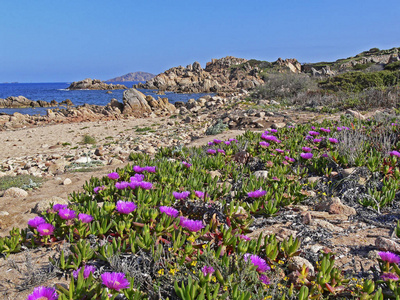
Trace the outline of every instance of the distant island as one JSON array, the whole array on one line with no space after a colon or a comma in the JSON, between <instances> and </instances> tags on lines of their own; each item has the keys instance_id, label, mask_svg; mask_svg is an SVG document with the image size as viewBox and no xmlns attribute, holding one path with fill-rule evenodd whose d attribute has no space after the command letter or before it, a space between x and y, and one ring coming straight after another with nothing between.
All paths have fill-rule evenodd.
<instances>
[{"instance_id":1,"label":"distant island","mask_svg":"<svg viewBox=\"0 0 400 300\"><path fill-rule=\"evenodd\" d=\"M151 79L155 77L155 75L150 73L144 72L139 72L133 72L126 74L122 76L116 77L105 81L110 82L116 82L135 81L146 81Z\"/></svg>"}]
</instances>

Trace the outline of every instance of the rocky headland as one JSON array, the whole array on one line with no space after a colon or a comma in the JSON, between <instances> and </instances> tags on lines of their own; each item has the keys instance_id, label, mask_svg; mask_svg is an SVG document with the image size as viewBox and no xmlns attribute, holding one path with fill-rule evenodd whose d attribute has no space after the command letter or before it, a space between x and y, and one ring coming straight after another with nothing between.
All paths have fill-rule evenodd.
<instances>
[{"instance_id":1,"label":"rocky headland","mask_svg":"<svg viewBox=\"0 0 400 300\"><path fill-rule=\"evenodd\" d=\"M108 84L98 79L85 78L84 80L71 83L71 85L67 88L70 90L111 90L122 89L126 89L128 88L124 85L118 84Z\"/></svg>"},{"instance_id":2,"label":"rocky headland","mask_svg":"<svg viewBox=\"0 0 400 300\"><path fill-rule=\"evenodd\" d=\"M143 72L139 71L140 72L133 72L120 76L107 80L105 81L110 82L116 82L135 81L146 81L151 79L155 77L156 75L147 72Z\"/></svg>"},{"instance_id":3,"label":"rocky headland","mask_svg":"<svg viewBox=\"0 0 400 300\"><path fill-rule=\"evenodd\" d=\"M0 108L28 108L33 107L31 108L38 107L53 107L58 105L58 104L54 99L50 102L45 101L41 100L35 101L25 98L27 97L21 96L11 96L4 99L0 99Z\"/></svg>"}]
</instances>

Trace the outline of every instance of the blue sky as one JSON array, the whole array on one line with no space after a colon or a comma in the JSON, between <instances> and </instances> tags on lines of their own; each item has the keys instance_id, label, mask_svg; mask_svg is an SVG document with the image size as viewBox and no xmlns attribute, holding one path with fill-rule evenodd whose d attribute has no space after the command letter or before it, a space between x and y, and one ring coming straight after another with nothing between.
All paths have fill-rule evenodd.
<instances>
[{"instance_id":1,"label":"blue sky","mask_svg":"<svg viewBox=\"0 0 400 300\"><path fill-rule=\"evenodd\" d=\"M65 0L53 1L1 0L0 5L0 82L55 82L80 80L89 77L104 80L135 71L144 71L158 74L169 68L199 61L203 67L212 58L220 58L228 55L272 61L278 58L296 58L301 62L330 61L351 56L374 47L385 49L400 47L400 0L377 1L365 0L285 0L242 1L230 0L185 0L144 1L124 0L113 1Z\"/></svg>"}]
</instances>

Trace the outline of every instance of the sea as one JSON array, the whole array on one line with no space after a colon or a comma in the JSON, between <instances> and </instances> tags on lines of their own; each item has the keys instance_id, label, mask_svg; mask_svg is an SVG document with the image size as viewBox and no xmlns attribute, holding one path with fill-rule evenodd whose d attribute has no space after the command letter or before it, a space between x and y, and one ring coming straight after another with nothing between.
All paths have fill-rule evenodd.
<instances>
[{"instance_id":1,"label":"sea","mask_svg":"<svg viewBox=\"0 0 400 300\"><path fill-rule=\"evenodd\" d=\"M57 101L59 103L67 99L70 99L74 105L92 104L104 106L109 103L111 99L115 98L122 103L123 95L124 90L112 90L110 95L106 90L68 90L70 83L68 82L54 82L52 83L0 83L0 98L4 99L11 96L23 96L33 101L42 100L49 102L53 100ZM183 94L171 92L165 92L165 95L157 95L157 90L137 89L146 95L151 95L156 99L159 97L168 98L170 103L174 104L177 101L187 102L188 100L192 98L196 100L205 95L213 95L211 94L200 93L190 94ZM12 114L15 112L32 115L46 115L46 110L51 107L39 108L0 108L0 114ZM133 81L129 82L111 82L114 84L122 84L130 88L135 84L139 84L139 81Z\"/></svg>"}]
</instances>

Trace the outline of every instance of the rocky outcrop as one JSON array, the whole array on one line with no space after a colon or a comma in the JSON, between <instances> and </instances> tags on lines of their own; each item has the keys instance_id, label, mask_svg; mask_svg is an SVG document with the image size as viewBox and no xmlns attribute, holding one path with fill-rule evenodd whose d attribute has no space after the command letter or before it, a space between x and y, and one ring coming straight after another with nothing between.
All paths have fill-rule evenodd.
<instances>
[{"instance_id":1,"label":"rocky outcrop","mask_svg":"<svg viewBox=\"0 0 400 300\"><path fill-rule=\"evenodd\" d=\"M146 96L142 93L132 88L133 89L126 90L123 95L123 113L137 117L143 116L144 113L149 113L151 112L151 108L146 100Z\"/></svg>"},{"instance_id":2,"label":"rocky outcrop","mask_svg":"<svg viewBox=\"0 0 400 300\"><path fill-rule=\"evenodd\" d=\"M58 104L54 99L50 102L48 102L41 100L36 101L30 100L23 96L19 96L15 97L16 96L12 96L5 99L0 99L0 108L18 108L39 107L50 107L57 106Z\"/></svg>"},{"instance_id":3,"label":"rocky outcrop","mask_svg":"<svg viewBox=\"0 0 400 300\"><path fill-rule=\"evenodd\" d=\"M67 88L70 90L109 90L122 89L126 89L128 88L124 85L118 84L109 84L105 83L100 80L87 78L81 81L74 82Z\"/></svg>"},{"instance_id":4,"label":"rocky outcrop","mask_svg":"<svg viewBox=\"0 0 400 300\"><path fill-rule=\"evenodd\" d=\"M155 77L155 75L150 73L144 72L132 72L122 76L116 77L105 81L110 82L116 82L135 81L146 81L151 79Z\"/></svg>"}]
</instances>

